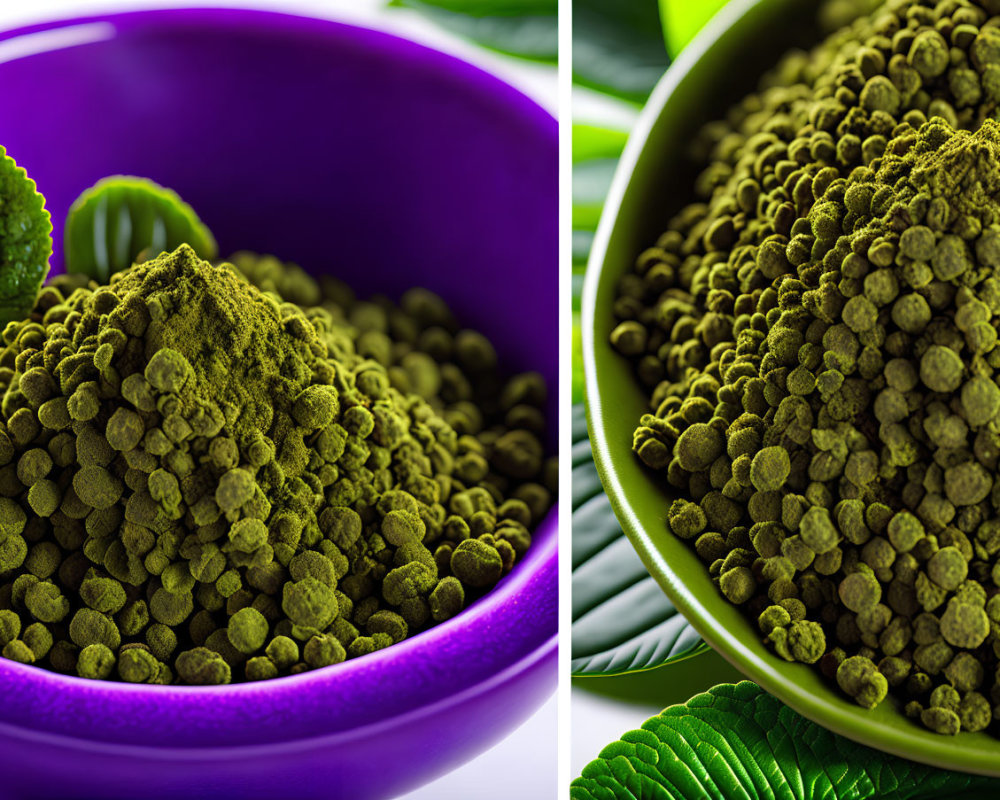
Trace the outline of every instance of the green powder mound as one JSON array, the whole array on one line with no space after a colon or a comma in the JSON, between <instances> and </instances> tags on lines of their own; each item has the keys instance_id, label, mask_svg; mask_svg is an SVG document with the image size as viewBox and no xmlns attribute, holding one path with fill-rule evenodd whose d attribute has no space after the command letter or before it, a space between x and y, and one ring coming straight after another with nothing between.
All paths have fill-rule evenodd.
<instances>
[{"instance_id":1,"label":"green powder mound","mask_svg":"<svg viewBox=\"0 0 1000 800\"><path fill-rule=\"evenodd\" d=\"M811 54L793 54L721 123L707 127L699 143L708 166L695 186L703 201L688 205L621 283L612 342L650 392L650 407L634 433L633 448L645 466L661 472L677 496L666 515L669 531L691 541L724 596L745 608L765 641L782 658L815 664L840 690L868 708L893 695L904 712L932 730L946 734L990 728L1000 699L1000 488L995 479L1000 459L1000 348L1000 123L1000 9L984 2L896 0L830 37Z\"/></svg>"},{"instance_id":2,"label":"green powder mound","mask_svg":"<svg viewBox=\"0 0 1000 800\"><path fill-rule=\"evenodd\" d=\"M232 433L241 440L255 433L267 435L274 424L289 419L292 399L311 382L316 355L309 349L309 340L288 335L297 318L305 328L308 324L300 314L285 321L279 304L247 284L231 269L224 266L208 267L186 245L170 258L157 259L116 275L109 286L122 301L124 317L136 317L125 324L147 325L143 334L144 349L134 367L147 362L163 347L182 354L192 369L186 398L210 406L220 401L231 422Z\"/></svg>"},{"instance_id":3,"label":"green powder mound","mask_svg":"<svg viewBox=\"0 0 1000 800\"><path fill-rule=\"evenodd\" d=\"M440 298L419 288L406 293L398 306L383 298L362 303L341 283L328 279L320 286L299 269L270 258L240 254L238 266L209 264L186 246L114 275L103 287L81 275L60 276L42 290L28 319L6 325L0 358L0 650L5 657L84 677L151 683L214 684L294 674L371 653L454 616L508 573L530 545L531 531L551 506L557 467L543 450L545 385L534 372L503 379L491 344L477 332L461 329ZM303 307L282 298L277 289L315 304Z\"/></svg>"}]
</instances>

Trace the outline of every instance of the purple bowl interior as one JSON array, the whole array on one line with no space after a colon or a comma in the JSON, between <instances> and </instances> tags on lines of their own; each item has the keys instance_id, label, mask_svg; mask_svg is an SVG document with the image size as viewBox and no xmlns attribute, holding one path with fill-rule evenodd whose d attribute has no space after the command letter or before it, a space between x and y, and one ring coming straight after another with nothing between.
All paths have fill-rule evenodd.
<instances>
[{"instance_id":1,"label":"purple bowl interior","mask_svg":"<svg viewBox=\"0 0 1000 800\"><path fill-rule=\"evenodd\" d=\"M217 236L223 254L242 248L273 253L318 274L335 274L364 294L398 295L416 284L435 290L451 304L463 323L490 336L509 371L536 369L549 380L550 446L554 448L558 374L557 289L557 137L555 120L522 94L464 62L389 35L336 23L247 10L185 10L130 13L27 28L0 36L0 141L35 180L48 202L56 230L53 272L61 270L60 239L67 209L81 191L109 173L142 174L176 190L195 208ZM83 681L0 660L0 744L23 731L99 742L173 748L232 747L326 736L438 704L523 663L545 664L545 685L555 685L553 658L537 659L538 651L554 652L557 624L556 513L539 528L528 556L500 586L454 620L379 653L298 677L215 689L128 686ZM11 58L28 48L42 52Z\"/></svg>"}]
</instances>

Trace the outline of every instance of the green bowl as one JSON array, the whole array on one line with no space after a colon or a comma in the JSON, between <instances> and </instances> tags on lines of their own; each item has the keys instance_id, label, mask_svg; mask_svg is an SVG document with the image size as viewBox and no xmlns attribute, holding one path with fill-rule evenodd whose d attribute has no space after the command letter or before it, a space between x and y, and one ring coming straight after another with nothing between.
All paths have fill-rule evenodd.
<instances>
[{"instance_id":1,"label":"green bowl","mask_svg":"<svg viewBox=\"0 0 1000 800\"><path fill-rule=\"evenodd\" d=\"M615 177L594 243L583 292L583 342L589 424L596 464L619 520L652 576L705 640L740 671L795 710L828 729L869 746L926 764L1000 777L1000 740L985 733L945 737L921 728L888 703L868 712L839 694L813 667L785 662L764 646L756 629L740 611L717 592L703 564L691 548L664 528L670 489L645 470L631 452L631 437L640 415L648 410L648 402L628 363L611 349L607 339L614 324L612 309L618 283L642 250L651 245L688 198L697 167L685 155L699 126L720 116L730 103L753 89L760 75L789 48L814 44L820 34L809 21L817 6L810 0L735 0L727 5L683 52L658 84L632 133Z\"/></svg>"}]
</instances>

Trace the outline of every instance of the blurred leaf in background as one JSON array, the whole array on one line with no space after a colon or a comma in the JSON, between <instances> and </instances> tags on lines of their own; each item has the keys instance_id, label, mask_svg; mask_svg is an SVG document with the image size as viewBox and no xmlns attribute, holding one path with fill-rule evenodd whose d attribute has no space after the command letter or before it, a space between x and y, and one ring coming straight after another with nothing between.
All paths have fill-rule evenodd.
<instances>
[{"instance_id":1,"label":"blurred leaf in background","mask_svg":"<svg viewBox=\"0 0 1000 800\"><path fill-rule=\"evenodd\" d=\"M572 239L573 371L572 399L574 403L582 403L584 399L581 334L579 325L581 292L587 261L606 195L627 137L626 131L588 124L574 124L572 137L573 155L573 235Z\"/></svg>"},{"instance_id":2,"label":"blurred leaf in background","mask_svg":"<svg viewBox=\"0 0 1000 800\"><path fill-rule=\"evenodd\" d=\"M620 526L603 487L593 458L582 404L573 408L572 429L572 652L571 671L574 676L607 677L653 669L699 655L709 648L668 599L645 567Z\"/></svg>"},{"instance_id":3,"label":"blurred leaf in background","mask_svg":"<svg viewBox=\"0 0 1000 800\"><path fill-rule=\"evenodd\" d=\"M578 84L641 104L669 64L662 36L657 6L654 0L573 0L573 77Z\"/></svg>"},{"instance_id":4,"label":"blurred leaf in background","mask_svg":"<svg viewBox=\"0 0 1000 800\"><path fill-rule=\"evenodd\" d=\"M558 0L392 0L388 5L413 9L421 12L444 28L489 49L523 58L555 64L558 56Z\"/></svg>"},{"instance_id":5,"label":"blurred leaf in background","mask_svg":"<svg viewBox=\"0 0 1000 800\"><path fill-rule=\"evenodd\" d=\"M660 16L667 48L671 55L676 56L713 16L726 4L727 0L659 0Z\"/></svg>"}]
</instances>

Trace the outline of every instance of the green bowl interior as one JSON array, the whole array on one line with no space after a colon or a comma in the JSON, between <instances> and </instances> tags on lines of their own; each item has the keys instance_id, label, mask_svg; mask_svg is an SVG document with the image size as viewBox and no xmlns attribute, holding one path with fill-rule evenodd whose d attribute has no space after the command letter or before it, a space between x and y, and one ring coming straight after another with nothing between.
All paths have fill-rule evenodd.
<instances>
[{"instance_id":1,"label":"green bowl interior","mask_svg":"<svg viewBox=\"0 0 1000 800\"><path fill-rule=\"evenodd\" d=\"M730 3L679 57L657 87L629 140L610 193L591 256L583 297L583 339L589 424L596 462L620 522L651 574L706 641L744 674L803 715L833 731L867 745L922 763L1000 777L1000 741L991 735L963 733L956 737L944 737L924 729L887 703L869 712L840 695L813 667L785 662L764 646L753 623L719 594L692 548L666 531L665 520L671 489L643 469L630 450L632 434L640 415L648 410L648 402L627 361L618 356L608 344L616 286L640 252L654 242L672 216L687 202L697 169L687 157L689 143L699 126L721 116L728 104L753 89L760 75L791 47L814 44L819 34L808 21L816 9L812 0L736 0Z\"/></svg>"}]
</instances>

